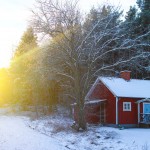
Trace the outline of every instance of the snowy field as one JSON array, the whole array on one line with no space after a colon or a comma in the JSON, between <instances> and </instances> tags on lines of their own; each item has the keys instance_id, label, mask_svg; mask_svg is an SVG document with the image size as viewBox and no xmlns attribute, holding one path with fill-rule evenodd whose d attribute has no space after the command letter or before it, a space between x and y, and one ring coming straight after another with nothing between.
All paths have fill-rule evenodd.
<instances>
[{"instance_id":1,"label":"snowy field","mask_svg":"<svg viewBox=\"0 0 150 150\"><path fill-rule=\"evenodd\" d=\"M71 129L70 125L72 124L72 120L66 117L55 115L49 117L45 117L38 120L32 120L27 117L10 115L6 115L2 114L4 115L0 115L0 150L150 150L150 129L128 129L120 130L116 128L107 127L93 126L88 126L88 131L84 132L77 132Z\"/></svg>"}]
</instances>

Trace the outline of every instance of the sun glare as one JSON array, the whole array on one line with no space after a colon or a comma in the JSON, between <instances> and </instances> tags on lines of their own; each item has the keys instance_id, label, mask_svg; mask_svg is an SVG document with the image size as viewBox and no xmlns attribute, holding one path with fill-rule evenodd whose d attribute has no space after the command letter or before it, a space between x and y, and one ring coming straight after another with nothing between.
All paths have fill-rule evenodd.
<instances>
[{"instance_id":1,"label":"sun glare","mask_svg":"<svg viewBox=\"0 0 150 150\"><path fill-rule=\"evenodd\" d=\"M11 57L11 53L4 51L0 51L0 68L5 68L9 67Z\"/></svg>"}]
</instances>

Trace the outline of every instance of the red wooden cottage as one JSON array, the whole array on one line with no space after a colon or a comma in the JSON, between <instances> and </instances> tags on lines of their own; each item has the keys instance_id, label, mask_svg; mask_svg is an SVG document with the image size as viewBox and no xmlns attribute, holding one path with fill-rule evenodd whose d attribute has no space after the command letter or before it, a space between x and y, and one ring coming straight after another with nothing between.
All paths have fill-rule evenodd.
<instances>
[{"instance_id":1,"label":"red wooden cottage","mask_svg":"<svg viewBox=\"0 0 150 150\"><path fill-rule=\"evenodd\" d=\"M87 94L85 100L85 117L87 122L90 123L98 123L110 125L136 126L140 124L141 123L150 125L150 80L146 80L130 79L130 71L122 71L119 78L115 77L98 77L97 79ZM74 111L75 113L75 108ZM75 118L76 120L76 115Z\"/></svg>"}]
</instances>

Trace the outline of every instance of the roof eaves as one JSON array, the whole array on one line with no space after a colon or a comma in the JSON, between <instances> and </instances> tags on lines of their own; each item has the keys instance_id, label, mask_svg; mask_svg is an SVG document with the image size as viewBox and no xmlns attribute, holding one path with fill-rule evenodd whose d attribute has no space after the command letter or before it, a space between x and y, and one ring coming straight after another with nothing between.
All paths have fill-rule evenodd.
<instances>
[{"instance_id":1,"label":"roof eaves","mask_svg":"<svg viewBox=\"0 0 150 150\"><path fill-rule=\"evenodd\" d=\"M135 103L147 102L147 101L150 102L150 98L146 98L144 99L139 100Z\"/></svg>"},{"instance_id":2,"label":"roof eaves","mask_svg":"<svg viewBox=\"0 0 150 150\"><path fill-rule=\"evenodd\" d=\"M89 100L89 97L92 93L96 86L99 81L99 79L98 77L90 89L85 97L85 100Z\"/></svg>"},{"instance_id":3,"label":"roof eaves","mask_svg":"<svg viewBox=\"0 0 150 150\"><path fill-rule=\"evenodd\" d=\"M118 95L117 97L124 98L128 98L141 99L145 99L147 97L141 97L129 96L122 96Z\"/></svg>"}]
</instances>

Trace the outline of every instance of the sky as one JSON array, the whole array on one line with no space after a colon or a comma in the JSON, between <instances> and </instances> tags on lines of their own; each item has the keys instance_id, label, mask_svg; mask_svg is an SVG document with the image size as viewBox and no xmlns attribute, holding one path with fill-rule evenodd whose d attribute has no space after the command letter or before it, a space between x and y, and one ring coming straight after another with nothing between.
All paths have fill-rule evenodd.
<instances>
[{"instance_id":1,"label":"sky","mask_svg":"<svg viewBox=\"0 0 150 150\"><path fill-rule=\"evenodd\" d=\"M19 42L21 37L26 29L31 16L31 12L30 9L34 7L33 6L35 2L35 0L0 0L0 68L4 67L8 67L13 52L17 46ZM136 2L136 0L80 0L80 6L84 11L88 11L90 7L94 5L96 6L99 4L110 3L117 6L120 5L122 5L122 10L123 8L126 12L132 4L132 7Z\"/></svg>"}]
</instances>

